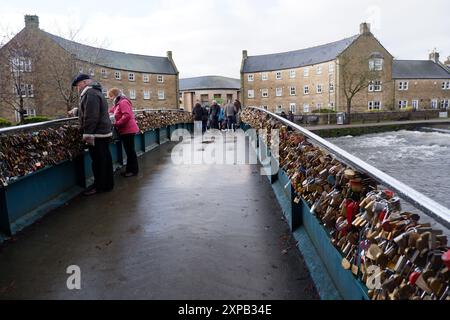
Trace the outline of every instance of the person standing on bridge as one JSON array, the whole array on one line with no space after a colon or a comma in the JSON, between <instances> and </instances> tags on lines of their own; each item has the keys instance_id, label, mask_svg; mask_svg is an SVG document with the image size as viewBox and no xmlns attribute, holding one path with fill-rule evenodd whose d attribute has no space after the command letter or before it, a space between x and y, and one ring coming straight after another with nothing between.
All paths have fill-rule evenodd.
<instances>
[{"instance_id":1,"label":"person standing on bridge","mask_svg":"<svg viewBox=\"0 0 450 320\"><path fill-rule=\"evenodd\" d=\"M227 119L227 130L231 130L231 129L235 130L236 116L236 108L234 104L230 102L232 101L230 100L228 100L228 102L226 106L225 107L225 115Z\"/></svg>"},{"instance_id":2,"label":"person standing on bridge","mask_svg":"<svg viewBox=\"0 0 450 320\"><path fill-rule=\"evenodd\" d=\"M80 121L80 128L83 135L82 139L87 144L92 161L92 169L94 176L94 184L92 189L85 192L85 195L93 195L97 193L111 191L114 186L113 168L112 159L109 147L112 135L112 126L108 111L108 104L104 96L100 85L92 80L88 74L79 74L72 82L72 87L76 87L80 98L79 110L78 113Z\"/></svg>"},{"instance_id":3,"label":"person standing on bridge","mask_svg":"<svg viewBox=\"0 0 450 320\"><path fill-rule=\"evenodd\" d=\"M139 171L137 155L135 149L134 136L139 132L139 128L136 122L131 102L127 97L122 94L118 88L113 88L108 91L108 96L113 102L113 106L109 109L109 113L113 115L113 123L120 136L122 142L127 156L127 161L126 170L123 174L124 177L129 177L136 176Z\"/></svg>"},{"instance_id":4,"label":"person standing on bridge","mask_svg":"<svg viewBox=\"0 0 450 320\"><path fill-rule=\"evenodd\" d=\"M198 102L197 102L194 107L192 112L194 117L194 133L197 134L197 132L201 132L202 130L203 109L200 103Z\"/></svg>"},{"instance_id":5,"label":"person standing on bridge","mask_svg":"<svg viewBox=\"0 0 450 320\"><path fill-rule=\"evenodd\" d=\"M234 104L236 111L236 116L235 114L236 120L236 127L238 127L239 129L241 122L240 116L241 114L242 106L239 100L237 98L234 102Z\"/></svg>"},{"instance_id":6,"label":"person standing on bridge","mask_svg":"<svg viewBox=\"0 0 450 320\"><path fill-rule=\"evenodd\" d=\"M216 100L213 100L212 103L211 110L210 108L211 119L211 123L210 128L213 129L219 129L219 120L220 106L218 105Z\"/></svg>"}]
</instances>

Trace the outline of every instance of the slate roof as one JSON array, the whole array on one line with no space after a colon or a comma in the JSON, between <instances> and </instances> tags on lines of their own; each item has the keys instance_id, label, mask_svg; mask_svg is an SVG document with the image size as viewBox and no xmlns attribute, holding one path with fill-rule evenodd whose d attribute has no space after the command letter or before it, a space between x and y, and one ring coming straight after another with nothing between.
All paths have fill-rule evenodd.
<instances>
[{"instance_id":1,"label":"slate roof","mask_svg":"<svg viewBox=\"0 0 450 320\"><path fill-rule=\"evenodd\" d=\"M241 83L239 79L230 78L219 76L203 76L199 77L180 79L180 91L195 90L210 90L217 89L236 90L240 90Z\"/></svg>"},{"instance_id":2,"label":"slate roof","mask_svg":"<svg viewBox=\"0 0 450 320\"><path fill-rule=\"evenodd\" d=\"M356 40L360 36L359 34L354 36L338 41L314 47L289 52L254 56L250 56L244 61L243 72L245 73L280 70L301 67L325 62L333 60Z\"/></svg>"},{"instance_id":3,"label":"slate roof","mask_svg":"<svg viewBox=\"0 0 450 320\"><path fill-rule=\"evenodd\" d=\"M393 78L396 79L450 79L450 71L446 69L440 65L430 60L394 60L393 65Z\"/></svg>"},{"instance_id":4,"label":"slate roof","mask_svg":"<svg viewBox=\"0 0 450 320\"><path fill-rule=\"evenodd\" d=\"M108 50L94 47L82 44L72 41L63 38L43 31L48 36L57 43L64 49L70 53L75 55L77 59L113 69L123 70L147 73L164 74L171 74L175 75L177 73L175 68L171 61L166 57L161 57L140 55Z\"/></svg>"}]
</instances>

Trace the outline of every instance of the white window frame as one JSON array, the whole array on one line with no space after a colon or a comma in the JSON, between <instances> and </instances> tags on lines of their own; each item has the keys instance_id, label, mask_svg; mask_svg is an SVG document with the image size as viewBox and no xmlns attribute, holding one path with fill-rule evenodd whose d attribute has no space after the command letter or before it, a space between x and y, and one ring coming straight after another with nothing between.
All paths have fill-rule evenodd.
<instances>
[{"instance_id":1,"label":"white window frame","mask_svg":"<svg viewBox=\"0 0 450 320\"><path fill-rule=\"evenodd\" d=\"M290 87L289 88L289 92L290 96L296 96L296 87L294 86Z\"/></svg>"},{"instance_id":2,"label":"white window frame","mask_svg":"<svg viewBox=\"0 0 450 320\"><path fill-rule=\"evenodd\" d=\"M408 106L408 100L399 100L397 106L398 104L399 109L406 109Z\"/></svg>"},{"instance_id":3,"label":"white window frame","mask_svg":"<svg viewBox=\"0 0 450 320\"><path fill-rule=\"evenodd\" d=\"M381 101L368 101L368 109L369 111L376 110L381 110Z\"/></svg>"},{"instance_id":4,"label":"white window frame","mask_svg":"<svg viewBox=\"0 0 450 320\"><path fill-rule=\"evenodd\" d=\"M418 110L419 108L419 100L417 99L413 99L415 100L412 100L411 104L412 102L412 105L413 109Z\"/></svg>"},{"instance_id":5,"label":"white window frame","mask_svg":"<svg viewBox=\"0 0 450 320\"><path fill-rule=\"evenodd\" d=\"M309 95L309 85L304 85L304 89L303 87L304 91L303 90L304 94L305 95Z\"/></svg>"},{"instance_id":6,"label":"white window frame","mask_svg":"<svg viewBox=\"0 0 450 320\"><path fill-rule=\"evenodd\" d=\"M254 80L254 74L248 74L248 82L253 82Z\"/></svg>"},{"instance_id":7,"label":"white window frame","mask_svg":"<svg viewBox=\"0 0 450 320\"><path fill-rule=\"evenodd\" d=\"M145 83L149 83L150 81L150 75L148 74L143 74L143 82Z\"/></svg>"},{"instance_id":8,"label":"white window frame","mask_svg":"<svg viewBox=\"0 0 450 320\"><path fill-rule=\"evenodd\" d=\"M303 71L303 76L305 77L309 77L309 67L305 67Z\"/></svg>"},{"instance_id":9,"label":"white window frame","mask_svg":"<svg viewBox=\"0 0 450 320\"><path fill-rule=\"evenodd\" d=\"M263 72L262 74L261 72L261 77L262 81L267 81L269 76L268 72Z\"/></svg>"},{"instance_id":10,"label":"white window frame","mask_svg":"<svg viewBox=\"0 0 450 320\"><path fill-rule=\"evenodd\" d=\"M407 91L409 88L409 82L407 81L400 81L399 84L398 90L401 91Z\"/></svg>"},{"instance_id":11,"label":"white window frame","mask_svg":"<svg viewBox=\"0 0 450 320\"><path fill-rule=\"evenodd\" d=\"M268 106L266 105L264 105L260 107L263 108L261 109L268 110Z\"/></svg>"},{"instance_id":12,"label":"white window frame","mask_svg":"<svg viewBox=\"0 0 450 320\"><path fill-rule=\"evenodd\" d=\"M89 75L91 76L95 76L95 69L93 68L89 68L88 71Z\"/></svg>"},{"instance_id":13,"label":"white window frame","mask_svg":"<svg viewBox=\"0 0 450 320\"><path fill-rule=\"evenodd\" d=\"M115 79L117 80L121 80L121 71L115 71Z\"/></svg>"},{"instance_id":14,"label":"white window frame","mask_svg":"<svg viewBox=\"0 0 450 320\"><path fill-rule=\"evenodd\" d=\"M151 98L151 94L150 90L143 90L143 99L146 100L150 100Z\"/></svg>"},{"instance_id":15,"label":"white window frame","mask_svg":"<svg viewBox=\"0 0 450 320\"><path fill-rule=\"evenodd\" d=\"M308 113L310 112L310 108L309 104L304 103L303 106L303 113Z\"/></svg>"},{"instance_id":16,"label":"white window frame","mask_svg":"<svg viewBox=\"0 0 450 320\"><path fill-rule=\"evenodd\" d=\"M276 108L276 113L281 113L283 110L283 105L277 105Z\"/></svg>"},{"instance_id":17,"label":"white window frame","mask_svg":"<svg viewBox=\"0 0 450 320\"><path fill-rule=\"evenodd\" d=\"M328 70L330 74L333 73L334 73L335 67L333 62L331 62L330 61Z\"/></svg>"},{"instance_id":18,"label":"white window frame","mask_svg":"<svg viewBox=\"0 0 450 320\"><path fill-rule=\"evenodd\" d=\"M25 86L26 96L30 98L33 98L34 96L34 88L33 84L26 84Z\"/></svg>"},{"instance_id":19,"label":"white window frame","mask_svg":"<svg viewBox=\"0 0 450 320\"><path fill-rule=\"evenodd\" d=\"M282 97L283 91L284 90L280 87L279 87L277 88L276 89L276 97Z\"/></svg>"},{"instance_id":20,"label":"white window frame","mask_svg":"<svg viewBox=\"0 0 450 320\"><path fill-rule=\"evenodd\" d=\"M323 92L323 88L322 84L317 84L316 89L316 93L318 94L322 94Z\"/></svg>"},{"instance_id":21,"label":"white window frame","mask_svg":"<svg viewBox=\"0 0 450 320\"><path fill-rule=\"evenodd\" d=\"M135 73L131 72L129 72L128 75L128 80L134 82L136 77L135 78Z\"/></svg>"},{"instance_id":22,"label":"white window frame","mask_svg":"<svg viewBox=\"0 0 450 320\"><path fill-rule=\"evenodd\" d=\"M281 71L277 71L276 74L276 80L282 80L282 72Z\"/></svg>"},{"instance_id":23,"label":"white window frame","mask_svg":"<svg viewBox=\"0 0 450 320\"><path fill-rule=\"evenodd\" d=\"M378 58L374 58L369 60L369 71L382 71L383 69L384 59Z\"/></svg>"},{"instance_id":24,"label":"white window frame","mask_svg":"<svg viewBox=\"0 0 450 320\"><path fill-rule=\"evenodd\" d=\"M130 100L136 100L136 89L129 89L129 96Z\"/></svg>"},{"instance_id":25,"label":"white window frame","mask_svg":"<svg viewBox=\"0 0 450 320\"><path fill-rule=\"evenodd\" d=\"M248 90L248 94L247 95L249 99L254 99L255 97L254 90L252 89L250 90Z\"/></svg>"},{"instance_id":26,"label":"white window frame","mask_svg":"<svg viewBox=\"0 0 450 320\"><path fill-rule=\"evenodd\" d=\"M165 91L163 90L158 90L158 100L165 100Z\"/></svg>"},{"instance_id":27,"label":"white window frame","mask_svg":"<svg viewBox=\"0 0 450 320\"><path fill-rule=\"evenodd\" d=\"M292 79L296 78L296 70L294 69L289 71L289 75L290 79Z\"/></svg>"},{"instance_id":28,"label":"white window frame","mask_svg":"<svg viewBox=\"0 0 450 320\"><path fill-rule=\"evenodd\" d=\"M322 66L316 66L316 73L317 75L321 75L322 73Z\"/></svg>"},{"instance_id":29,"label":"white window frame","mask_svg":"<svg viewBox=\"0 0 450 320\"><path fill-rule=\"evenodd\" d=\"M164 76L162 75L157 75L157 83L164 83ZM162 100L164 100L163 98Z\"/></svg>"},{"instance_id":30,"label":"white window frame","mask_svg":"<svg viewBox=\"0 0 450 320\"><path fill-rule=\"evenodd\" d=\"M369 82L368 91L371 92L381 92L382 90L382 81L378 80L374 80L376 81L371 81Z\"/></svg>"},{"instance_id":31,"label":"white window frame","mask_svg":"<svg viewBox=\"0 0 450 320\"><path fill-rule=\"evenodd\" d=\"M441 107L444 109L449 109L450 107L450 101L449 99L445 99L441 101Z\"/></svg>"},{"instance_id":32,"label":"white window frame","mask_svg":"<svg viewBox=\"0 0 450 320\"><path fill-rule=\"evenodd\" d=\"M329 85L329 89L330 93L333 93L334 91L334 82L330 82Z\"/></svg>"},{"instance_id":33,"label":"white window frame","mask_svg":"<svg viewBox=\"0 0 450 320\"><path fill-rule=\"evenodd\" d=\"M321 110L323 105L322 103L316 103L316 110Z\"/></svg>"},{"instance_id":34,"label":"white window frame","mask_svg":"<svg viewBox=\"0 0 450 320\"><path fill-rule=\"evenodd\" d=\"M431 102L431 108L434 109L438 109L439 107L439 103L438 99L432 99Z\"/></svg>"},{"instance_id":35,"label":"white window frame","mask_svg":"<svg viewBox=\"0 0 450 320\"><path fill-rule=\"evenodd\" d=\"M290 103L289 107L289 111L290 111L294 114L296 114L297 110L296 107L296 103Z\"/></svg>"},{"instance_id":36,"label":"white window frame","mask_svg":"<svg viewBox=\"0 0 450 320\"><path fill-rule=\"evenodd\" d=\"M106 78L107 76L107 70L104 68L101 69L101 74L103 78Z\"/></svg>"},{"instance_id":37,"label":"white window frame","mask_svg":"<svg viewBox=\"0 0 450 320\"><path fill-rule=\"evenodd\" d=\"M267 89L262 89L261 92L261 97L264 98L268 98L269 96L269 90Z\"/></svg>"},{"instance_id":38,"label":"white window frame","mask_svg":"<svg viewBox=\"0 0 450 320\"><path fill-rule=\"evenodd\" d=\"M442 90L450 90L450 81L444 81L446 82L442 82Z\"/></svg>"}]
</instances>

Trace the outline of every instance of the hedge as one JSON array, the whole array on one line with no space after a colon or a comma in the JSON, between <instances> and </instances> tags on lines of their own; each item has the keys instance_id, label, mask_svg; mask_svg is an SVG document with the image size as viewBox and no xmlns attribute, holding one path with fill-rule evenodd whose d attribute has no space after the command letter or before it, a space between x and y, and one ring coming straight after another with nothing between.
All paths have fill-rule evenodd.
<instances>
[{"instance_id":1,"label":"hedge","mask_svg":"<svg viewBox=\"0 0 450 320\"><path fill-rule=\"evenodd\" d=\"M0 128L7 127L11 126L12 124L11 122L3 118L0 118Z\"/></svg>"}]
</instances>

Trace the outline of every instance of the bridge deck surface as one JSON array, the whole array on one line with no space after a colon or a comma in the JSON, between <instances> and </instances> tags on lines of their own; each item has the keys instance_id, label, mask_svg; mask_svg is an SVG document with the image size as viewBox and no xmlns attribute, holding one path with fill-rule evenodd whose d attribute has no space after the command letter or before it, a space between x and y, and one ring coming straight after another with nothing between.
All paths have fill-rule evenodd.
<instances>
[{"instance_id":1,"label":"bridge deck surface","mask_svg":"<svg viewBox=\"0 0 450 320\"><path fill-rule=\"evenodd\" d=\"M290 239L290 233L267 178L260 175L258 165L174 165L171 161L172 143L167 143L140 158L141 172L138 177L127 179L117 176L115 191L90 197L78 197L66 206L51 213L38 223L19 234L16 241L0 246L0 298L39 299L306 299L317 299L318 295L300 254ZM66 286L66 267L77 264L81 269L81 291L69 291Z\"/></svg>"}]
</instances>

